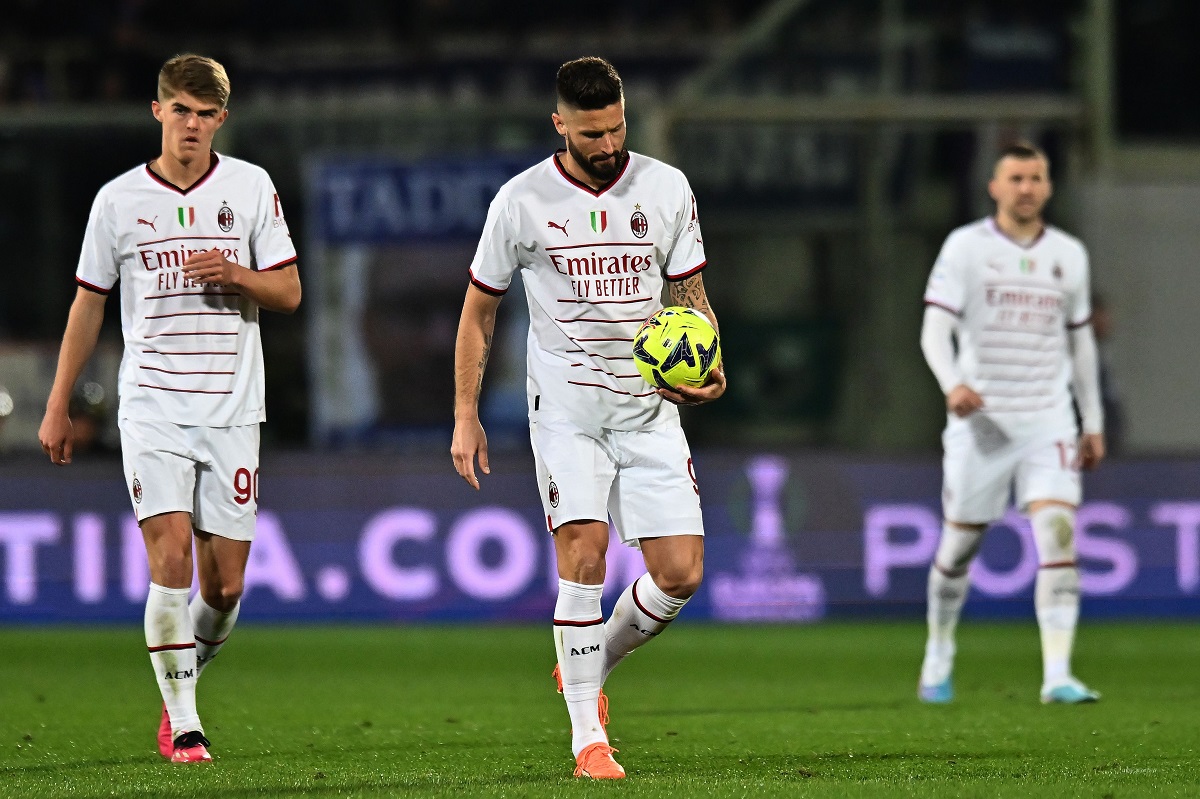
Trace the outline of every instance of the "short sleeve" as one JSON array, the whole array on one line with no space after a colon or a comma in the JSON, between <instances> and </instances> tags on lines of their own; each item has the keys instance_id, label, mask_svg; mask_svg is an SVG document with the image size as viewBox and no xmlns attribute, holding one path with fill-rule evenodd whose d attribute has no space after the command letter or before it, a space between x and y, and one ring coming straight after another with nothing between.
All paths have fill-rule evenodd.
<instances>
[{"instance_id":1,"label":"short sleeve","mask_svg":"<svg viewBox=\"0 0 1200 799\"><path fill-rule=\"evenodd\" d=\"M297 255L288 227L279 196L269 176L264 173L258 200L258 218L251 246L257 271L267 271L296 263Z\"/></svg>"},{"instance_id":2,"label":"short sleeve","mask_svg":"<svg viewBox=\"0 0 1200 799\"><path fill-rule=\"evenodd\" d=\"M1090 268L1087 250L1080 245L1081 257L1079 278L1073 291L1069 297L1070 306L1067 310L1068 328L1074 328L1081 327L1089 323L1092 315L1090 281Z\"/></svg>"},{"instance_id":3,"label":"short sleeve","mask_svg":"<svg viewBox=\"0 0 1200 799\"><path fill-rule=\"evenodd\" d=\"M490 205L476 253L470 266L470 281L478 288L489 294L502 295L508 290L514 273L519 264L515 231L508 206L507 193L503 191L495 197Z\"/></svg>"},{"instance_id":4,"label":"short sleeve","mask_svg":"<svg viewBox=\"0 0 1200 799\"><path fill-rule=\"evenodd\" d=\"M119 279L120 260L117 254L115 229L106 192L102 190L97 195L93 202L85 232L79 261L76 273L76 282L83 287L102 294L108 294Z\"/></svg>"},{"instance_id":5,"label":"short sleeve","mask_svg":"<svg viewBox=\"0 0 1200 799\"><path fill-rule=\"evenodd\" d=\"M672 250L667 257L664 269L664 274L668 280L682 280L702 270L706 264L706 259L698 217L696 201L686 177L681 174L682 193L676 218L676 227Z\"/></svg>"},{"instance_id":6,"label":"short sleeve","mask_svg":"<svg viewBox=\"0 0 1200 799\"><path fill-rule=\"evenodd\" d=\"M965 269L953 236L944 243L930 274L925 291L924 300L925 304L941 308L957 316L962 314L965 304Z\"/></svg>"}]
</instances>

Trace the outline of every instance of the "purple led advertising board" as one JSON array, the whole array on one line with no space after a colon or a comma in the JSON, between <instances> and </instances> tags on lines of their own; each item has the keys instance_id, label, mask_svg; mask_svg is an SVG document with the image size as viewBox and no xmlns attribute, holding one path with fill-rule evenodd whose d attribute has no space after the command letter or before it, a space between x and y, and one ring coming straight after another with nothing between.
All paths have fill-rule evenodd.
<instances>
[{"instance_id":1,"label":"purple led advertising board","mask_svg":"<svg viewBox=\"0 0 1200 799\"><path fill-rule=\"evenodd\" d=\"M529 455L496 455L482 492L473 492L454 474L449 458L274 453L263 458L258 531L246 575L245 617L259 620L545 621L554 607L556 576ZM926 574L940 532L940 466L935 458L887 461L819 454L699 452L695 456L707 531L705 583L685 611L690 617L729 621L809 622L828 617L921 616ZM80 459L65 469L30 460L0 466L0 622L131 621L140 619L148 582L145 554L117 461ZM1110 616L1200 616L1200 460L1113 462L1085 478L1085 501L1079 512L1077 539L1086 614ZM1037 561L1028 524L1012 512L989 531L981 556L973 566L968 616L1030 616ZM643 570L638 551L615 543L610 546L606 603Z\"/></svg>"}]
</instances>

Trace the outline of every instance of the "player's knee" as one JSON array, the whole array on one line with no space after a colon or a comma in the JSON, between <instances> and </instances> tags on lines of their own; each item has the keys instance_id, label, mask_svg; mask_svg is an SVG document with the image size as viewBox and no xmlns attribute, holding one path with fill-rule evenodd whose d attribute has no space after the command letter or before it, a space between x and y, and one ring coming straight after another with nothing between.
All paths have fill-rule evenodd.
<instances>
[{"instance_id":1,"label":"player's knee","mask_svg":"<svg viewBox=\"0 0 1200 799\"><path fill-rule=\"evenodd\" d=\"M678 599L687 599L696 593L703 579L703 564L694 564L684 567L666 569L652 576L656 585L663 593Z\"/></svg>"},{"instance_id":2,"label":"player's knee","mask_svg":"<svg viewBox=\"0 0 1200 799\"><path fill-rule=\"evenodd\" d=\"M937 568L950 575L954 575L967 569L980 547L983 539L984 527L975 525L961 525L948 522L944 524L934 562Z\"/></svg>"},{"instance_id":3,"label":"player's knee","mask_svg":"<svg viewBox=\"0 0 1200 799\"><path fill-rule=\"evenodd\" d=\"M218 581L215 585L201 586L201 591L204 601L215 610L225 613L231 612L238 605L244 591L244 581L239 577L235 579L229 579Z\"/></svg>"},{"instance_id":4,"label":"player's knee","mask_svg":"<svg viewBox=\"0 0 1200 799\"><path fill-rule=\"evenodd\" d=\"M1029 516L1039 559L1042 565L1075 563L1076 555L1074 536L1075 512L1073 508L1065 505L1054 504L1040 507Z\"/></svg>"}]
</instances>

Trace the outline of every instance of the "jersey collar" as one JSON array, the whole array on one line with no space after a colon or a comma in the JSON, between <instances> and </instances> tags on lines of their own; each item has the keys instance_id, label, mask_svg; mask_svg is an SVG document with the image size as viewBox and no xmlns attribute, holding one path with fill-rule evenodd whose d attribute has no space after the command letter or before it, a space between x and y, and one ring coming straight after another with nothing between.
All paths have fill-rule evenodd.
<instances>
[{"instance_id":1,"label":"jersey collar","mask_svg":"<svg viewBox=\"0 0 1200 799\"><path fill-rule=\"evenodd\" d=\"M630 152L621 169L614 178L598 190L593 188L571 176L562 165L559 158L560 154L566 153L566 149L558 149L551 158L558 172L566 181L596 197L601 196L619 182L628 169L633 156Z\"/></svg>"},{"instance_id":2,"label":"jersey collar","mask_svg":"<svg viewBox=\"0 0 1200 799\"><path fill-rule=\"evenodd\" d=\"M1029 250L1036 246L1042 239L1045 235L1047 227L1043 222L1038 233L1033 239L1026 244L1021 243L1007 235L999 226L993 216L986 217L986 223L989 229L994 233L1007 241L1024 250Z\"/></svg>"},{"instance_id":3,"label":"jersey collar","mask_svg":"<svg viewBox=\"0 0 1200 799\"><path fill-rule=\"evenodd\" d=\"M197 189L202 185L211 177L218 165L220 160L218 154L214 151L210 151L210 164L208 169L193 185L186 189L181 188L166 180L156 173L150 167L150 161L145 166L145 171L150 178L161 186L174 191L182 195L186 195L191 192Z\"/></svg>"}]
</instances>

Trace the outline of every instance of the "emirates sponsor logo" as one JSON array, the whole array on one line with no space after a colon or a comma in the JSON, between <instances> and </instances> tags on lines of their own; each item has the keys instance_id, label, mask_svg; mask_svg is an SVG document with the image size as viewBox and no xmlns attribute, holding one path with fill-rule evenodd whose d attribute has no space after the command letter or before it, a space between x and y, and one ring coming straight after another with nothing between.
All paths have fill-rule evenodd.
<instances>
[{"instance_id":1,"label":"emirates sponsor logo","mask_svg":"<svg viewBox=\"0 0 1200 799\"><path fill-rule=\"evenodd\" d=\"M548 254L553 265L560 274L568 276L590 276L628 274L647 271L654 265L652 255L626 252L616 255L598 255L595 251L584 255L569 256L556 252L552 252Z\"/></svg>"}]
</instances>

